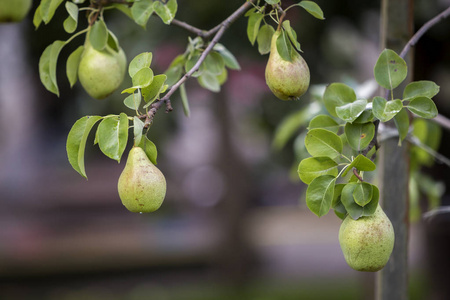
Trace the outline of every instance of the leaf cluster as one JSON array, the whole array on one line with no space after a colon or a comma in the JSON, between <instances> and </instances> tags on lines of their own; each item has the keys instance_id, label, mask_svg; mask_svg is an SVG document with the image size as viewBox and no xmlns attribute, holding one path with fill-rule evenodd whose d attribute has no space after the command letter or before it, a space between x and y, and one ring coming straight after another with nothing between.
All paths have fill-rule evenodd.
<instances>
[{"instance_id":1,"label":"leaf cluster","mask_svg":"<svg viewBox=\"0 0 450 300\"><path fill-rule=\"evenodd\" d=\"M111 3L104 7L100 5L95 1L90 1L92 5L86 6L87 1L81 0L66 1L62 0L41 0L34 14L33 23L36 29L43 23L48 24L51 20L59 6L64 2L68 16L63 23L63 27L67 33L73 34L68 40L64 41L57 40L48 46L41 55L39 63L39 73L42 84L51 92L59 96L59 91L56 74L57 61L62 48L70 42L76 37L86 33L87 34L85 45L79 47L73 52L70 55L66 62L66 72L71 88L76 83L78 67L86 43L90 43L97 51L102 51L106 49L117 52L120 50L119 42L113 32L108 29L103 16L104 10L117 9L125 14L133 20L139 25L145 28L151 14L157 14L165 24L170 24L174 18L178 7L176 0L170 0L164 3L156 0L128 1L130 3ZM88 27L77 32L79 14L84 11L87 11Z\"/></svg>"},{"instance_id":2,"label":"leaf cluster","mask_svg":"<svg viewBox=\"0 0 450 300\"><path fill-rule=\"evenodd\" d=\"M98 144L101 151L108 157L119 162L125 150L128 140L129 123L131 119L133 120L134 134L140 136L139 140L135 139L135 145L143 148L152 163L156 164L157 154L156 146L146 136L142 136L142 129L136 121L136 117L132 118L128 117L124 112L119 115L97 116L85 116L76 121L69 132L66 145L67 155L70 163L77 172L84 177L87 178L84 161L85 155L85 149L88 137L93 127L99 122L97 129L95 133L94 145Z\"/></svg>"},{"instance_id":3,"label":"leaf cluster","mask_svg":"<svg viewBox=\"0 0 450 300\"><path fill-rule=\"evenodd\" d=\"M306 203L310 210L320 217L326 214L332 207L338 217L343 218L348 214L354 219L373 214L377 206L379 198L379 191L377 187L364 181L364 172L376 170L376 164L372 161L378 148L377 131L379 123L394 120L398 133L400 143L409 135L410 120L407 110L417 117L429 119L437 116L437 109L432 99L438 92L440 88L432 81L419 81L408 84L404 89L402 99L387 99L377 96L370 100L358 98L354 90L350 87L341 83L333 83L326 87L323 97L323 103L329 115L318 115L311 120L304 141L307 152L312 156L301 161L298 167L298 174L301 180L308 185L306 196ZM374 68L374 78L380 86L392 91L403 82L407 74L407 67L405 61L392 50L386 49L380 54Z\"/></svg>"},{"instance_id":4,"label":"leaf cluster","mask_svg":"<svg viewBox=\"0 0 450 300\"><path fill-rule=\"evenodd\" d=\"M282 32L277 39L276 44L277 50L282 58L288 61L292 60L293 51L301 51L301 47L298 41L296 31L292 28L289 20L283 20L287 11L293 7L299 6L306 10L310 14L316 18L323 20L324 19L323 12L319 6L313 1L301 1L298 3L292 5L285 9L282 9L280 0L265 0L260 7L260 1L258 1L254 8L250 9L245 15L248 19L247 26L247 35L250 42L253 46L257 41L258 45L258 50L262 55L270 53L272 37L275 32L275 28L267 22L266 18L270 18L278 25L277 30L281 30ZM272 9L267 9L269 4Z\"/></svg>"}]
</instances>

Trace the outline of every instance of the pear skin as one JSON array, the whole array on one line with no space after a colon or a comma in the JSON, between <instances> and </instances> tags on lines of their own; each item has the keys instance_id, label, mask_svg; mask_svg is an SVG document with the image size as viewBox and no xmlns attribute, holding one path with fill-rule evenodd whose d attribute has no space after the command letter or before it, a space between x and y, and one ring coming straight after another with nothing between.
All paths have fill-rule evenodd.
<instances>
[{"instance_id":1,"label":"pear skin","mask_svg":"<svg viewBox=\"0 0 450 300\"><path fill-rule=\"evenodd\" d=\"M123 81L126 69L126 57L124 52L120 47L118 52L115 51L107 46L104 50L100 51L97 50L92 47L89 42L86 42L84 51L83 51L78 69L78 77L85 91L92 97L96 99L104 99L115 91Z\"/></svg>"},{"instance_id":2,"label":"pear skin","mask_svg":"<svg viewBox=\"0 0 450 300\"><path fill-rule=\"evenodd\" d=\"M378 206L374 214L367 217L362 217L356 220L353 219L348 215L341 225L339 232L339 242L346 261L350 267L358 271L374 272L382 269L388 261L393 250L395 237L392 224L380 206Z\"/></svg>"},{"instance_id":3,"label":"pear skin","mask_svg":"<svg viewBox=\"0 0 450 300\"><path fill-rule=\"evenodd\" d=\"M146 213L156 211L161 205L165 197L166 191L166 183L164 175L161 172L149 159L143 149L139 147L133 147L130 151L127 160L126 165L119 178L118 185L118 192L123 205L130 211L133 212Z\"/></svg>"},{"instance_id":4,"label":"pear skin","mask_svg":"<svg viewBox=\"0 0 450 300\"><path fill-rule=\"evenodd\" d=\"M0 0L0 23L19 22L23 20L27 15L30 9L32 4L32 0Z\"/></svg>"},{"instance_id":5,"label":"pear skin","mask_svg":"<svg viewBox=\"0 0 450 300\"><path fill-rule=\"evenodd\" d=\"M307 63L298 52L293 49L292 52L292 61L287 61L282 58L278 52L276 44L277 38L281 35L281 30L277 30L273 35L271 42L271 49L269 58L266 66L265 73L266 83L275 96L282 100L296 100L306 92L309 86L310 80L310 72Z\"/></svg>"}]
</instances>

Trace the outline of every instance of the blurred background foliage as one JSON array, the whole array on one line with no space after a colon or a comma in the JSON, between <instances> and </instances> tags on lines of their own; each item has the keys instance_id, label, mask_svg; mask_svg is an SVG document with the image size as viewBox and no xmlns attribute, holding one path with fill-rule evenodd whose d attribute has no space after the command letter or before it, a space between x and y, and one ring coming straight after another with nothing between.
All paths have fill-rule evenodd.
<instances>
[{"instance_id":1,"label":"blurred background foliage","mask_svg":"<svg viewBox=\"0 0 450 300\"><path fill-rule=\"evenodd\" d=\"M178 92L171 101L175 111L169 114L158 113L149 136L158 148L158 167L165 174L168 184L168 193L162 208L153 214L141 215L129 213L122 205L117 193L117 180L126 160L118 164L103 156L95 146L87 146L86 165L89 182L72 170L66 158L65 140L72 124L83 115L119 113L126 109L119 91L103 101L91 100L78 83L71 90L66 78L64 61L71 52L84 42L79 37L62 51L58 66L58 82L62 93L59 99L40 84L37 66L40 54L53 40L69 38L61 26L66 16L62 6L50 24L34 30L31 13L21 24L0 24L0 299L291 299L370 299L374 296L373 274L356 273L347 266L340 250L337 238L340 222L332 213L319 220L308 211L302 198L306 189L296 175L296 162L300 160L303 128L294 126L293 137L276 142L277 127L289 114L296 113L295 122L304 123L312 115L298 112L320 97L322 87L332 82L343 82L356 88L365 86L373 77L372 69L379 54L379 1L318 1L327 20L319 21L300 9L291 9L287 16L296 31L311 72L311 91L299 101L286 103L276 99L265 85L264 70L268 56L260 56L257 49L249 44L246 34L246 19L242 17L231 26L221 41L238 58L242 71L229 71L229 78L218 95L202 89L194 79L186 84L191 107L191 118L184 117ZM420 216L429 209L428 195L438 205L449 205L449 187L448 166L432 163L421 169L430 180L430 190L414 194L416 222L412 225L409 258L411 270L411 299L445 299L449 287L442 281L448 277L449 217L444 215L425 221ZM184 51L191 33L175 26L166 26L157 18L151 18L145 31L120 12L108 11L105 15L106 24L117 35L129 61L143 51L153 52L152 68L156 74L163 73L174 57ZM433 80L442 88L435 98L440 113L449 117L450 79L450 20L445 20L426 34L415 48L414 80ZM220 2L201 0L179 0L177 18L199 28L208 29L218 24L242 4L243 0ZM416 28L450 5L448 0L416 0L415 5ZM450 158L448 131L442 131L442 142L438 147L439 152ZM130 86L130 79L126 78L122 87Z\"/></svg>"}]
</instances>

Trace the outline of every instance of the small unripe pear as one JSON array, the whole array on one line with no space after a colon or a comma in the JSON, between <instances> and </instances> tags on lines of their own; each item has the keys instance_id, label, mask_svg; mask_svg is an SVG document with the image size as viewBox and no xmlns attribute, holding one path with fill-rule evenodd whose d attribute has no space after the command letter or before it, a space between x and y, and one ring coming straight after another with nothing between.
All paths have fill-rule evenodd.
<instances>
[{"instance_id":1,"label":"small unripe pear","mask_svg":"<svg viewBox=\"0 0 450 300\"><path fill-rule=\"evenodd\" d=\"M90 96L96 99L101 99L105 98L114 92L120 85L123 81L126 69L126 57L124 52L120 47L118 52L115 51L107 46L104 50L100 51L93 48L91 44L87 42L83 51L78 69L78 77L83 87Z\"/></svg>"},{"instance_id":2,"label":"small unripe pear","mask_svg":"<svg viewBox=\"0 0 450 300\"><path fill-rule=\"evenodd\" d=\"M155 211L160 207L165 197L166 191L166 183L164 175L161 172L149 159L143 149L139 147L133 147L130 151L127 160L126 165L119 178L118 185L118 192L123 205L131 212L137 212L146 213Z\"/></svg>"},{"instance_id":3,"label":"small unripe pear","mask_svg":"<svg viewBox=\"0 0 450 300\"><path fill-rule=\"evenodd\" d=\"M339 232L339 242L346 261L350 267L358 271L363 271L374 272L382 269L388 261L393 250L395 237L393 227L391 222L379 205L374 214L367 217L362 217L356 220L353 219L348 215L341 225Z\"/></svg>"},{"instance_id":4,"label":"small unripe pear","mask_svg":"<svg viewBox=\"0 0 450 300\"><path fill-rule=\"evenodd\" d=\"M26 16L31 8L32 2L31 0L0 0L0 22L19 22L23 20Z\"/></svg>"},{"instance_id":5,"label":"small unripe pear","mask_svg":"<svg viewBox=\"0 0 450 300\"><path fill-rule=\"evenodd\" d=\"M268 62L266 66L265 74L266 82L269 87L276 97L282 100L293 100L297 99L307 91L310 81L310 74L308 66L306 62L298 52L292 49L291 61L287 61L282 58L278 52L276 44L277 38L281 35L281 30L277 30L273 35L271 42L271 50Z\"/></svg>"}]
</instances>

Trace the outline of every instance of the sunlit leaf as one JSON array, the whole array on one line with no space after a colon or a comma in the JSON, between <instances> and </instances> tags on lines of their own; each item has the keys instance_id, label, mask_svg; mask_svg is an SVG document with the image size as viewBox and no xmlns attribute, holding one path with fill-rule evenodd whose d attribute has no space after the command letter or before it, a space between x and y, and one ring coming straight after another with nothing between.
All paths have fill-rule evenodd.
<instances>
[{"instance_id":1,"label":"sunlit leaf","mask_svg":"<svg viewBox=\"0 0 450 300\"><path fill-rule=\"evenodd\" d=\"M324 175L314 179L310 184L307 189L306 194L306 203L309 209L315 214L319 217L327 214L331 207L332 202L334 194L334 190L336 178L330 175Z\"/></svg>"},{"instance_id":2,"label":"sunlit leaf","mask_svg":"<svg viewBox=\"0 0 450 300\"><path fill-rule=\"evenodd\" d=\"M66 149L69 162L76 171L81 175L86 178L87 178L85 170L84 159L86 141L91 130L95 123L99 121L103 117L97 116L85 116L75 122L70 131L67 138Z\"/></svg>"},{"instance_id":3,"label":"sunlit leaf","mask_svg":"<svg viewBox=\"0 0 450 300\"><path fill-rule=\"evenodd\" d=\"M389 49L385 49L380 55L378 59L374 68L374 74L375 78L379 85L387 89L391 90L395 88L403 82L407 75L407 67L406 63L398 54L393 51Z\"/></svg>"}]
</instances>

